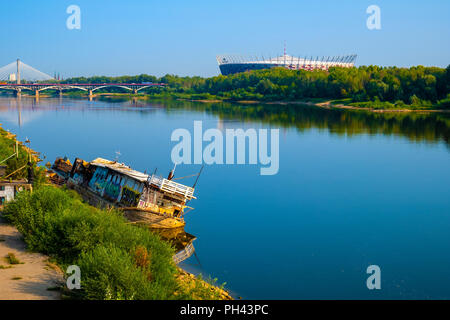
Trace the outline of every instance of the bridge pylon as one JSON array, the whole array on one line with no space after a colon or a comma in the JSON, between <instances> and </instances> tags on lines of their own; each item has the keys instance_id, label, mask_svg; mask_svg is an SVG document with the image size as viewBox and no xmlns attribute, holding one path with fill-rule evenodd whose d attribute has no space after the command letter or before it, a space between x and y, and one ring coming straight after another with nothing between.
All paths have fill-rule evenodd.
<instances>
[{"instance_id":1,"label":"bridge pylon","mask_svg":"<svg viewBox=\"0 0 450 320\"><path fill-rule=\"evenodd\" d=\"M3 81L16 84L17 85L21 85L23 81L30 82L42 81L47 80L52 80L52 77L26 64L18 58L16 60L4 66L0 67L0 81L4 82Z\"/></svg>"},{"instance_id":2,"label":"bridge pylon","mask_svg":"<svg viewBox=\"0 0 450 320\"><path fill-rule=\"evenodd\" d=\"M17 77L16 75L17 84L20 84L21 82L20 64L20 59L17 59L16 64L17 62Z\"/></svg>"}]
</instances>

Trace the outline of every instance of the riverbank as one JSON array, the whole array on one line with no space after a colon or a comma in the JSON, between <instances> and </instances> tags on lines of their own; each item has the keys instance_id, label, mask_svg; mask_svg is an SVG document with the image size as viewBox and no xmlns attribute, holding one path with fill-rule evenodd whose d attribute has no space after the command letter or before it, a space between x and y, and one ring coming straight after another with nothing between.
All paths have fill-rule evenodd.
<instances>
[{"instance_id":1,"label":"riverbank","mask_svg":"<svg viewBox=\"0 0 450 320\"><path fill-rule=\"evenodd\" d=\"M236 104L253 105L257 104L268 105L305 105L329 109L357 110L362 111L367 111L379 113L388 112L436 112L449 113L450 111L445 109L421 108L374 108L360 107L339 103L339 100L330 100L318 99L322 102L315 102L308 99L304 100L288 101L275 101L253 100L240 100L236 101L230 100L209 100L201 99L203 100L185 99L178 99L176 100L195 102L208 103L227 102Z\"/></svg>"},{"instance_id":2,"label":"riverbank","mask_svg":"<svg viewBox=\"0 0 450 320\"><path fill-rule=\"evenodd\" d=\"M82 202L80 197L74 191L48 186L43 186L32 193L21 193L15 202L9 203L5 209L5 217L18 228L30 250L43 253L51 257L61 269L65 270L68 265L78 265L82 271L82 288L78 291L69 291L64 286L60 288L68 299L93 299L104 300L115 299L138 300L155 299L159 300L174 299L223 299L228 300L232 298L223 288L187 273L174 265L172 260L173 250L170 245L144 227L132 226L117 212L109 210L101 210L90 206Z\"/></svg>"},{"instance_id":3,"label":"riverbank","mask_svg":"<svg viewBox=\"0 0 450 320\"><path fill-rule=\"evenodd\" d=\"M120 94L116 93L112 94L107 93L97 94L102 97L123 97L125 96L139 99L152 100L156 101L170 99L174 100L195 102L204 103L216 103L225 102L235 104L251 105L255 104L270 105L305 105L330 109L337 109L374 112L377 113L390 112L394 113L399 112L416 112L420 113L429 112L436 112L449 113L450 109L439 108L439 103L428 107L415 107L410 105L402 104L402 108L388 102L383 103L366 101L367 102L355 103L351 102L351 99L339 99L335 100L325 99L306 99L286 101L282 100L273 101L261 100L243 100L221 99L215 96L207 99L203 98L194 99L190 98L184 98L177 94L165 96L155 95L144 95ZM367 105L367 107L360 107L359 104ZM373 103L373 107L369 106Z\"/></svg>"},{"instance_id":4,"label":"riverbank","mask_svg":"<svg viewBox=\"0 0 450 320\"><path fill-rule=\"evenodd\" d=\"M33 284L49 264L46 262L49 256L59 269L65 270L68 265L79 265L83 273L81 291L68 291L60 281L60 290L66 298L79 299L214 299L232 299L230 295L221 287L185 272L177 267L173 261L174 248L146 228L130 225L119 212L97 209L83 202L74 191L41 183L31 192L21 192L16 195L16 200L7 204L4 210L4 216L11 225L3 221L0 227L0 245L4 246L0 251L1 256L11 253L25 263L16 266L6 265L0 268L0 280L14 299L29 298L34 294L39 298L46 299L46 297L57 298L57 294L44 294L42 290L53 287L49 285L53 278L45 274L45 279L39 283ZM4 157L14 152L15 136L1 128L0 145L4 146L0 156ZM26 158L21 147L19 159ZM22 286L15 283L22 279L26 280ZM63 278L62 272L58 272L58 280Z\"/></svg>"},{"instance_id":5,"label":"riverbank","mask_svg":"<svg viewBox=\"0 0 450 320\"><path fill-rule=\"evenodd\" d=\"M51 258L40 253L29 251L21 233L12 225L5 220L0 213L0 282L1 286L0 295L0 300L59 300L63 298L63 294L67 295L68 291L65 287L65 283L64 274L60 267L51 261ZM198 278L194 275L180 268L177 268L178 273L177 280L182 288L179 293L176 291L175 296L185 291L193 292L193 299L203 299L205 293L211 294L221 300L234 300L227 291L208 282ZM17 263L10 263L6 257L12 254L17 259Z\"/></svg>"},{"instance_id":6,"label":"riverbank","mask_svg":"<svg viewBox=\"0 0 450 320\"><path fill-rule=\"evenodd\" d=\"M0 283L1 287L0 292L0 300L56 300L61 298L60 292L54 289L62 285L64 280L62 270L54 264L50 262L49 257L39 253L29 252L22 236L15 227L9 224L2 218L0 213ZM12 261L5 257L10 256L16 257L17 261Z\"/></svg>"}]
</instances>

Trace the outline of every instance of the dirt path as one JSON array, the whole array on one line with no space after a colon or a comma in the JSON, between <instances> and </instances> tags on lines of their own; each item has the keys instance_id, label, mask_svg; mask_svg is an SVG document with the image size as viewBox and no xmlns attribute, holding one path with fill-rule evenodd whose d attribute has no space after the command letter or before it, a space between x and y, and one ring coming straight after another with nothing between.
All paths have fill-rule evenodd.
<instances>
[{"instance_id":1,"label":"dirt path","mask_svg":"<svg viewBox=\"0 0 450 320\"><path fill-rule=\"evenodd\" d=\"M60 299L60 292L47 290L48 288L52 288L63 281L62 272L55 266L47 262L47 257L41 254L28 252L26 250L26 245L21 238L21 235L14 226L8 224L0 217L0 300L51 300ZM13 253L21 263L12 265L4 258L9 253Z\"/></svg>"}]
</instances>

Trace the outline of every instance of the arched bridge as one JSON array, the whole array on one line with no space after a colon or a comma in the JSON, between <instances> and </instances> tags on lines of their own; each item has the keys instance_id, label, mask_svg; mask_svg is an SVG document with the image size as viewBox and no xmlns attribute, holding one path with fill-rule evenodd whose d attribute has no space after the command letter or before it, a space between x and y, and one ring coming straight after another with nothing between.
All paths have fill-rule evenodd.
<instances>
[{"instance_id":1,"label":"arched bridge","mask_svg":"<svg viewBox=\"0 0 450 320\"><path fill-rule=\"evenodd\" d=\"M39 96L39 92L46 90L56 90L60 92L60 93L64 90L75 89L82 90L88 92L90 97L94 96L94 91L105 88L122 88L130 91L134 94L138 93L141 89L156 87L162 87L166 85L165 83L145 83L140 84L136 83L35 83L25 84L9 83L0 84L0 89L14 90L19 94L24 90L29 90L34 91L35 96Z\"/></svg>"},{"instance_id":2,"label":"arched bridge","mask_svg":"<svg viewBox=\"0 0 450 320\"><path fill-rule=\"evenodd\" d=\"M0 89L13 90L19 96L22 90L29 90L34 91L36 97L39 97L39 92L46 90L57 90L61 94L63 90L76 89L88 92L90 98L93 96L93 92L100 89L112 87L121 88L131 91L133 94L137 94L142 89L154 87L162 87L166 85L162 83L153 83L149 82L135 83L59 83L61 82L52 83L54 79L49 75L38 70L18 60L0 68ZM21 80L25 80L27 83L21 83Z\"/></svg>"},{"instance_id":3,"label":"arched bridge","mask_svg":"<svg viewBox=\"0 0 450 320\"><path fill-rule=\"evenodd\" d=\"M35 95L39 97L39 92L46 90L56 90L60 92L60 93L64 90L75 89L82 90L88 92L90 97L92 97L94 91L104 88L114 87L118 88L122 88L130 91L134 94L136 94L141 90L146 88L157 87L162 87L167 85L163 83L143 83L139 84L133 83L108 83L88 84L74 83L70 84L54 83L42 83L22 84L4 83L0 85L0 89L15 90L19 95L22 90L29 90L34 91Z\"/></svg>"}]
</instances>

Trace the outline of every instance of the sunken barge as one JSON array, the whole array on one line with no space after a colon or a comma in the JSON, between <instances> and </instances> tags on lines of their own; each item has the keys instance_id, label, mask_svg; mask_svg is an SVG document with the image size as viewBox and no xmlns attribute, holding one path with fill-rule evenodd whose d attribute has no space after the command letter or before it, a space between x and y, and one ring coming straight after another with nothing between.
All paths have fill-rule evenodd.
<instances>
[{"instance_id":1,"label":"sunken barge","mask_svg":"<svg viewBox=\"0 0 450 320\"><path fill-rule=\"evenodd\" d=\"M96 207L105 208L118 208L130 222L147 226L151 231L156 232L165 240L172 243L177 252L173 260L178 263L190 257L194 252L193 242L196 237L184 231L185 222L184 218L185 208L194 209L185 204L194 198L194 188L172 181L174 170L172 170L167 178L154 174L150 175L134 170L122 163L99 158L89 162L76 158L73 164L66 158L57 158L52 167L53 171L50 175L50 181L57 185L65 185L79 193L85 201Z\"/></svg>"},{"instance_id":2,"label":"sunken barge","mask_svg":"<svg viewBox=\"0 0 450 320\"><path fill-rule=\"evenodd\" d=\"M172 181L173 170L167 179L155 174L150 175L134 170L122 163L99 158L89 162L76 158L72 166L69 160L58 158L52 168L65 182L68 187L74 189L87 201L92 205L100 207L116 207L123 211L125 217L133 223L144 223L152 229L176 229L185 227L184 214L186 208L191 208L187 206L187 202L195 198L194 193L194 188Z\"/></svg>"}]
</instances>

